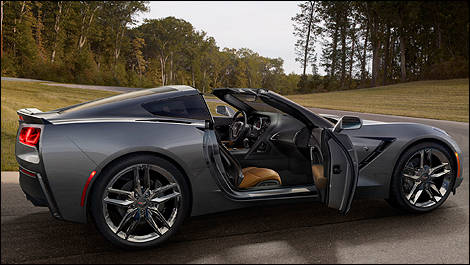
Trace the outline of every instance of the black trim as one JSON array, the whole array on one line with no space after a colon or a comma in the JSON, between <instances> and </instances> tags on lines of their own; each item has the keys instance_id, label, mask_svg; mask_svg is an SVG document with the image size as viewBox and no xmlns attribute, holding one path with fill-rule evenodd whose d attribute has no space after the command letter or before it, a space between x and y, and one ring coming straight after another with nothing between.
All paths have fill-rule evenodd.
<instances>
[{"instance_id":1,"label":"black trim","mask_svg":"<svg viewBox=\"0 0 470 265\"><path fill-rule=\"evenodd\" d=\"M43 174L41 176L38 172L38 176L40 176L42 184L41 187L42 187L47 199L49 204L48 206L51 213L53 217L57 218L55 219L63 220L62 215L61 215L59 210L55 199L50 187L47 176L45 168L43 161L42 150L42 143L40 140L38 150L39 162L40 170Z\"/></svg>"},{"instance_id":2,"label":"black trim","mask_svg":"<svg viewBox=\"0 0 470 265\"><path fill-rule=\"evenodd\" d=\"M395 138L391 138L371 137L361 137L364 138L373 139L377 140L381 140L381 143L365 158L359 163L359 170L360 170L369 164L379 155L397 139Z\"/></svg>"}]
</instances>

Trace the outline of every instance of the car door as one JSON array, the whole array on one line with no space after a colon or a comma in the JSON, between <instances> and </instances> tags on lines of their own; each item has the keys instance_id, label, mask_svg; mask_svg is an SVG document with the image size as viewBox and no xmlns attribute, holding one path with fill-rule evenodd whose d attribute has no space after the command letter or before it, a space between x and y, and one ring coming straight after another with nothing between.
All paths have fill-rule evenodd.
<instances>
[{"instance_id":1,"label":"car door","mask_svg":"<svg viewBox=\"0 0 470 265\"><path fill-rule=\"evenodd\" d=\"M346 214L350 209L357 184L358 176L358 169L357 156L351 141L347 135L333 132L332 129L322 128L318 134L313 133L311 137L316 137L320 138L320 148L316 145L312 145L310 149L312 164L312 174L314 178L315 184L320 194L322 202L331 208L338 209L341 214Z\"/></svg>"},{"instance_id":2,"label":"car door","mask_svg":"<svg viewBox=\"0 0 470 265\"><path fill-rule=\"evenodd\" d=\"M312 129L312 139L317 141L317 145L311 145L312 173L315 173L313 169L322 169L315 171L323 176L318 181L323 180L324 187L318 187L317 183L315 184L323 202L329 207L337 209L344 215L349 211L356 187L358 178L358 171L357 156L350 139L349 136L333 131L333 126L331 123L302 106L278 94L271 91L261 89L248 91L241 89L219 89L213 92L217 96L222 99L227 99L226 94L247 93L254 94L267 104L297 119L305 124L308 128ZM241 102L229 102L227 103L239 104L243 107ZM316 162L313 154L319 154ZM313 167L318 164L321 167Z\"/></svg>"},{"instance_id":3,"label":"car door","mask_svg":"<svg viewBox=\"0 0 470 265\"><path fill-rule=\"evenodd\" d=\"M357 154L348 135L334 132L332 126L328 126L328 122L313 113L304 107L284 97L270 91L260 95L265 102L279 109L303 122L310 128L312 128L312 139L317 140L317 145L311 147L312 173L315 177L315 173L323 174L323 179L319 178L318 181L323 181L323 187L316 184L322 200L328 207L338 209L340 213L345 214L349 211L358 181L358 165ZM320 158L314 156L316 147ZM322 172L318 172L320 168ZM315 167L319 165L322 167Z\"/></svg>"}]
</instances>

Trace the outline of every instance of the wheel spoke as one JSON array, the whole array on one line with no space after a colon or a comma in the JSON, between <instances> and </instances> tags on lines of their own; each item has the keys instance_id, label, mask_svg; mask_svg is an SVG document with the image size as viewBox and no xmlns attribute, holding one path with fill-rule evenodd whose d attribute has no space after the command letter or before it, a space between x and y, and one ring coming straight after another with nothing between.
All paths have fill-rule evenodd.
<instances>
[{"instance_id":1,"label":"wheel spoke","mask_svg":"<svg viewBox=\"0 0 470 265\"><path fill-rule=\"evenodd\" d=\"M149 209L151 210L150 211L156 216L158 220L162 222L165 227L169 229L170 227L169 223L168 222L158 209L154 207L153 207Z\"/></svg>"},{"instance_id":2,"label":"wheel spoke","mask_svg":"<svg viewBox=\"0 0 470 265\"><path fill-rule=\"evenodd\" d=\"M163 235L162 234L160 230L157 225L153 219L151 214L145 214L145 219L148 224L152 227L159 236Z\"/></svg>"},{"instance_id":3,"label":"wheel spoke","mask_svg":"<svg viewBox=\"0 0 470 265\"><path fill-rule=\"evenodd\" d=\"M134 219L131 224L130 224L126 230L125 235L126 233L125 239L127 240L132 232L133 232L140 219L139 217L139 220L136 220Z\"/></svg>"},{"instance_id":4,"label":"wheel spoke","mask_svg":"<svg viewBox=\"0 0 470 265\"><path fill-rule=\"evenodd\" d=\"M412 181L417 181L420 177L421 176L412 175L404 173L403 176L407 177L408 178L414 180Z\"/></svg>"},{"instance_id":5,"label":"wheel spoke","mask_svg":"<svg viewBox=\"0 0 470 265\"><path fill-rule=\"evenodd\" d=\"M152 195L151 198L152 199L157 196L161 193L166 191L177 187L177 184L175 183L173 183L162 187L156 188L156 189L152 191Z\"/></svg>"},{"instance_id":6,"label":"wheel spoke","mask_svg":"<svg viewBox=\"0 0 470 265\"><path fill-rule=\"evenodd\" d=\"M104 200L104 202L110 204L118 206L127 207L132 204L133 204L133 201L129 200L124 200L114 199L107 197Z\"/></svg>"},{"instance_id":7,"label":"wheel spoke","mask_svg":"<svg viewBox=\"0 0 470 265\"><path fill-rule=\"evenodd\" d=\"M122 190L118 189L108 188L108 193L113 193L115 194L127 196L128 198L133 200L134 198L135 200L133 192Z\"/></svg>"},{"instance_id":8,"label":"wheel spoke","mask_svg":"<svg viewBox=\"0 0 470 265\"><path fill-rule=\"evenodd\" d=\"M180 197L181 195L181 194L177 192L173 192L173 193L160 197L153 198L151 201L159 204L167 201L171 199Z\"/></svg>"},{"instance_id":9,"label":"wheel spoke","mask_svg":"<svg viewBox=\"0 0 470 265\"><path fill-rule=\"evenodd\" d=\"M434 174L431 175L432 178L437 178L447 174L450 173L451 170L447 169L443 170L442 172Z\"/></svg>"},{"instance_id":10,"label":"wheel spoke","mask_svg":"<svg viewBox=\"0 0 470 265\"><path fill-rule=\"evenodd\" d=\"M139 167L135 167L134 170L134 188L139 196L143 195L142 194L142 189L140 181L139 172Z\"/></svg>"},{"instance_id":11,"label":"wheel spoke","mask_svg":"<svg viewBox=\"0 0 470 265\"><path fill-rule=\"evenodd\" d=\"M425 192L429 195L430 199L436 203L437 203L437 201L432 193L429 189L425 189Z\"/></svg>"},{"instance_id":12,"label":"wheel spoke","mask_svg":"<svg viewBox=\"0 0 470 265\"><path fill-rule=\"evenodd\" d=\"M155 191L156 193L161 192L168 191L166 190L172 189L177 187L177 184L175 183L174 183L161 187L157 188Z\"/></svg>"},{"instance_id":13,"label":"wheel spoke","mask_svg":"<svg viewBox=\"0 0 470 265\"><path fill-rule=\"evenodd\" d=\"M420 197L423 191L423 190L421 187L416 193L415 198L414 196L413 204L417 204L416 203Z\"/></svg>"},{"instance_id":14,"label":"wheel spoke","mask_svg":"<svg viewBox=\"0 0 470 265\"><path fill-rule=\"evenodd\" d=\"M150 189L151 188L150 185L150 168L147 164L144 168L144 186L146 189Z\"/></svg>"},{"instance_id":15,"label":"wheel spoke","mask_svg":"<svg viewBox=\"0 0 470 265\"><path fill-rule=\"evenodd\" d=\"M438 196L442 197L444 195L442 194L441 193L439 189L438 189L434 183L431 183L430 185L431 189L435 191L438 195Z\"/></svg>"},{"instance_id":16,"label":"wheel spoke","mask_svg":"<svg viewBox=\"0 0 470 265\"><path fill-rule=\"evenodd\" d=\"M419 182L415 182L409 194L406 196L409 201L410 199L414 193L416 189L419 185L420 184Z\"/></svg>"},{"instance_id":17,"label":"wheel spoke","mask_svg":"<svg viewBox=\"0 0 470 265\"><path fill-rule=\"evenodd\" d=\"M432 149L427 149L425 150L427 162L428 162L430 167L432 164Z\"/></svg>"},{"instance_id":18,"label":"wheel spoke","mask_svg":"<svg viewBox=\"0 0 470 265\"><path fill-rule=\"evenodd\" d=\"M115 233L117 234L122 231L122 230L127 222L134 217L137 210L138 209L129 209L123 217L117 228L116 232Z\"/></svg>"},{"instance_id":19,"label":"wheel spoke","mask_svg":"<svg viewBox=\"0 0 470 265\"><path fill-rule=\"evenodd\" d=\"M420 168L423 168L424 166L424 159L425 153L424 149L420 151Z\"/></svg>"},{"instance_id":20,"label":"wheel spoke","mask_svg":"<svg viewBox=\"0 0 470 265\"><path fill-rule=\"evenodd\" d=\"M442 168L443 167L447 166L449 164L447 163L442 163L442 164L430 169L430 174L432 174L437 170Z\"/></svg>"}]
</instances>

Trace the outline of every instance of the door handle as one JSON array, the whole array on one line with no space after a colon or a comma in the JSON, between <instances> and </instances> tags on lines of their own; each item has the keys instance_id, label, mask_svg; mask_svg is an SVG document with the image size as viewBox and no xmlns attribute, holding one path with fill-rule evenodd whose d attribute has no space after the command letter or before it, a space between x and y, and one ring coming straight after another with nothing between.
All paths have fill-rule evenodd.
<instances>
[{"instance_id":1,"label":"door handle","mask_svg":"<svg viewBox=\"0 0 470 265\"><path fill-rule=\"evenodd\" d=\"M341 165L333 165L333 174L340 174L342 171L341 167L339 166Z\"/></svg>"}]
</instances>

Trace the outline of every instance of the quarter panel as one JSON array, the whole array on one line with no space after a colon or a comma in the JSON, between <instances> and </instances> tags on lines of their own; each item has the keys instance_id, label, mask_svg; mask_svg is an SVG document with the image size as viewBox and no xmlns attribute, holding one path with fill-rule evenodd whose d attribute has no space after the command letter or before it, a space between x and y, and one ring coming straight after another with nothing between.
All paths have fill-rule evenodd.
<instances>
[{"instance_id":1,"label":"quarter panel","mask_svg":"<svg viewBox=\"0 0 470 265\"><path fill-rule=\"evenodd\" d=\"M440 141L446 144L456 152L460 152L454 141L447 135L437 130L430 126L414 123L376 123L363 126L360 130L347 130L342 133L347 134L351 137L353 144L358 144L357 138L373 137L394 138L395 140L381 153L359 171L358 190L357 197L374 198L388 198L389 194L389 187L392 175L397 161L404 150L418 141L425 139L432 139Z\"/></svg>"},{"instance_id":2,"label":"quarter panel","mask_svg":"<svg viewBox=\"0 0 470 265\"><path fill-rule=\"evenodd\" d=\"M189 180L193 195L193 213L203 212L204 203L199 202L206 199L209 193L217 191L217 187L207 169L207 165L203 153L203 131L197 127L203 128L205 124L181 124L158 122L137 122L94 122L72 123L65 125L70 146L75 145L80 151L94 166L79 164L74 165L70 158L70 153L64 153L63 157L55 156L56 161L61 161L53 164L54 170L51 170L51 178L55 178L72 168L77 172L69 182L73 187L68 188L73 190L73 203L68 199L68 207L72 207L74 211L81 212L82 220L86 220L86 209L80 206L81 194L86 181L91 171L96 170L97 174L88 187L87 198L94 183L100 176L101 170L109 163L117 158L130 153L145 151L157 153L169 157L182 167ZM61 193L57 200L63 200L65 194Z\"/></svg>"}]
</instances>

